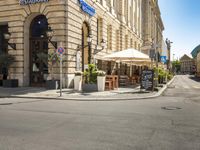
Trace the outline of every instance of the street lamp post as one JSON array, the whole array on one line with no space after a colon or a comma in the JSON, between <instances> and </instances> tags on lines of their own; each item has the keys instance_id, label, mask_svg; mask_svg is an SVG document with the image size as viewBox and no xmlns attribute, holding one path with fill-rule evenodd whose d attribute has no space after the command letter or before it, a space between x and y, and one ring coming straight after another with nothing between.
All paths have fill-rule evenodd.
<instances>
[{"instance_id":1,"label":"street lamp post","mask_svg":"<svg viewBox=\"0 0 200 150\"><path fill-rule=\"evenodd\" d=\"M155 54L156 60L155 58L156 62L156 66L155 79L155 87L159 86L158 85L158 51L157 50L158 46L153 39L153 44L155 52Z\"/></svg>"},{"instance_id":2,"label":"street lamp post","mask_svg":"<svg viewBox=\"0 0 200 150\"><path fill-rule=\"evenodd\" d=\"M78 45L77 50L80 52L80 49L85 49L83 48L89 47L89 61L90 63L91 53L91 48L92 40L92 36L90 33L87 38L87 43L89 44L82 46ZM103 39L102 39L100 44L101 46L101 48L96 48L99 46L97 45L95 46L94 53L93 52L94 58L94 63L96 64L95 56L96 54L104 49L106 45L106 41ZM79 55L80 58L80 53ZM77 60L79 59L78 57ZM78 66L77 68L79 68Z\"/></svg>"},{"instance_id":3,"label":"street lamp post","mask_svg":"<svg viewBox=\"0 0 200 150\"><path fill-rule=\"evenodd\" d=\"M168 56L169 58L168 58L168 69L171 70L170 64L171 64L171 59L170 58L171 57L171 45L173 42L170 41L168 38L166 38L165 42L167 46L167 50L168 50ZM173 56L173 57L175 57ZM174 55L174 54L173 54ZM174 60L173 61L174 61Z\"/></svg>"}]
</instances>

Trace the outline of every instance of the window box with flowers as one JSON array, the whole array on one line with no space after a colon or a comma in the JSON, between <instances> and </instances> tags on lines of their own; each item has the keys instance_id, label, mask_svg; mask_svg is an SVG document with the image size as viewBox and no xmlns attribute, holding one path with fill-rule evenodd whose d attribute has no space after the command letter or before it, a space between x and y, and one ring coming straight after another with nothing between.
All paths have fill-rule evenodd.
<instances>
[{"instance_id":1,"label":"window box with flowers","mask_svg":"<svg viewBox=\"0 0 200 150\"><path fill-rule=\"evenodd\" d=\"M83 85L82 88L83 92L94 92L98 91L97 84L97 72L96 74L97 69L95 65L96 64L88 64L88 68L86 69L85 69L83 77L84 77Z\"/></svg>"},{"instance_id":2,"label":"window box with flowers","mask_svg":"<svg viewBox=\"0 0 200 150\"><path fill-rule=\"evenodd\" d=\"M103 70L98 70L97 73L97 79L98 91L102 92L103 91L105 90L105 84L106 72L102 71Z\"/></svg>"},{"instance_id":3,"label":"window box with flowers","mask_svg":"<svg viewBox=\"0 0 200 150\"><path fill-rule=\"evenodd\" d=\"M75 71L74 74L75 74L74 81L74 90L78 91L82 91L82 78L83 72L79 71Z\"/></svg>"}]
</instances>

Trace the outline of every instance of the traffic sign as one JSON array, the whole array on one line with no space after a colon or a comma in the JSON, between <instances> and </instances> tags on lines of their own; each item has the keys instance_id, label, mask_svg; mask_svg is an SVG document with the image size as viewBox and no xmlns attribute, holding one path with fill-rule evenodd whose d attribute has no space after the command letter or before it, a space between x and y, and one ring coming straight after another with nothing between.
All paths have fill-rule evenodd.
<instances>
[{"instance_id":1,"label":"traffic sign","mask_svg":"<svg viewBox=\"0 0 200 150\"><path fill-rule=\"evenodd\" d=\"M168 61L167 60L166 56L160 56L161 62L163 62L164 64Z\"/></svg>"},{"instance_id":2,"label":"traffic sign","mask_svg":"<svg viewBox=\"0 0 200 150\"><path fill-rule=\"evenodd\" d=\"M59 47L57 50L57 51L59 54L63 54L64 52L64 48L63 47Z\"/></svg>"}]
</instances>

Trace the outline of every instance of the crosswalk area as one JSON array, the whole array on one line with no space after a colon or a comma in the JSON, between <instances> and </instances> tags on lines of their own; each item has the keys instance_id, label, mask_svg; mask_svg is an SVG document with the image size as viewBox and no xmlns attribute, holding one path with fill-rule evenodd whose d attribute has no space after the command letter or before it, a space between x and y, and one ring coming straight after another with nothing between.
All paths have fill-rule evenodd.
<instances>
[{"instance_id":1,"label":"crosswalk area","mask_svg":"<svg viewBox=\"0 0 200 150\"><path fill-rule=\"evenodd\" d=\"M187 90L194 89L200 89L200 82L198 81L193 77L189 75L180 75L176 76L176 77L173 83L173 84L176 89L189 89Z\"/></svg>"}]
</instances>

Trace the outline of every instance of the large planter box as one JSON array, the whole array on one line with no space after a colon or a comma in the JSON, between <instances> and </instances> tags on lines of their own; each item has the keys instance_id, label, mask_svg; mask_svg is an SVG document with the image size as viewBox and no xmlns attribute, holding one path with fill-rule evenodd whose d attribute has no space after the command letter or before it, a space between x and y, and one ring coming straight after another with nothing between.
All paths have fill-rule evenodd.
<instances>
[{"instance_id":1,"label":"large planter box","mask_svg":"<svg viewBox=\"0 0 200 150\"><path fill-rule=\"evenodd\" d=\"M75 76L74 79L74 90L78 91L82 91L82 76Z\"/></svg>"},{"instance_id":2,"label":"large planter box","mask_svg":"<svg viewBox=\"0 0 200 150\"><path fill-rule=\"evenodd\" d=\"M97 86L97 84L83 84L82 87L82 91L85 92L97 92L98 91Z\"/></svg>"},{"instance_id":3,"label":"large planter box","mask_svg":"<svg viewBox=\"0 0 200 150\"><path fill-rule=\"evenodd\" d=\"M105 90L105 76L97 76L97 80L98 90L99 91L101 92Z\"/></svg>"},{"instance_id":4,"label":"large planter box","mask_svg":"<svg viewBox=\"0 0 200 150\"><path fill-rule=\"evenodd\" d=\"M46 83L46 88L49 89L58 89L60 84L60 81L58 80L47 80Z\"/></svg>"},{"instance_id":5,"label":"large planter box","mask_svg":"<svg viewBox=\"0 0 200 150\"><path fill-rule=\"evenodd\" d=\"M12 88L18 87L18 79L6 79L8 80L3 80L3 87Z\"/></svg>"}]
</instances>

